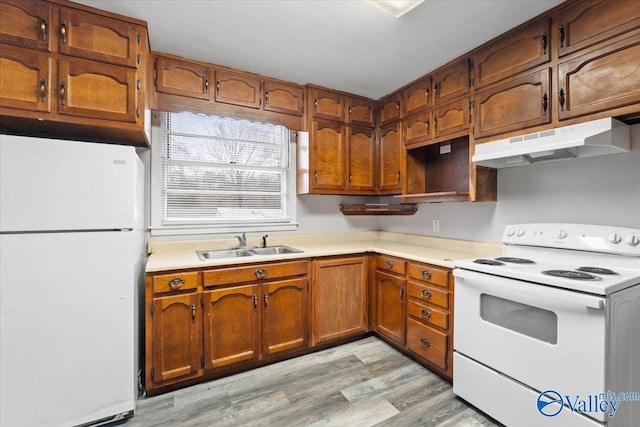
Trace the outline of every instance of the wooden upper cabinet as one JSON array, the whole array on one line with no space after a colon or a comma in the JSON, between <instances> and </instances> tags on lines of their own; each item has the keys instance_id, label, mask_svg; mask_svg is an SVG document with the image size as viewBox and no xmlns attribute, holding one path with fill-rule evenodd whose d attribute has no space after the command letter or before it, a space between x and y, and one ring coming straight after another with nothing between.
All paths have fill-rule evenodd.
<instances>
[{"instance_id":1,"label":"wooden upper cabinet","mask_svg":"<svg viewBox=\"0 0 640 427\"><path fill-rule=\"evenodd\" d=\"M312 133L311 137L312 145L312 172L311 176L312 188L319 190L343 190L345 183L345 156L346 150L344 126L340 123L327 120L314 120L312 126Z\"/></svg>"},{"instance_id":2,"label":"wooden upper cabinet","mask_svg":"<svg viewBox=\"0 0 640 427\"><path fill-rule=\"evenodd\" d=\"M474 138L480 138L522 129L551 122L550 106L550 79L551 69L547 68L519 78L509 80L505 82L475 93L475 115Z\"/></svg>"},{"instance_id":3,"label":"wooden upper cabinet","mask_svg":"<svg viewBox=\"0 0 640 427\"><path fill-rule=\"evenodd\" d=\"M22 110L42 112L51 112L51 70L52 59L32 50L3 46L0 50L0 106Z\"/></svg>"},{"instance_id":4,"label":"wooden upper cabinet","mask_svg":"<svg viewBox=\"0 0 640 427\"><path fill-rule=\"evenodd\" d=\"M473 66L474 84L476 89L514 75L541 64L547 63L550 59L550 20L546 19L535 23L482 50L473 57Z\"/></svg>"},{"instance_id":5,"label":"wooden upper cabinet","mask_svg":"<svg viewBox=\"0 0 640 427\"><path fill-rule=\"evenodd\" d=\"M395 122L380 129L378 167L378 175L379 177L378 190L385 194L390 194L399 193L402 188L402 159L404 154L404 150L401 135L401 122Z\"/></svg>"},{"instance_id":6,"label":"wooden upper cabinet","mask_svg":"<svg viewBox=\"0 0 640 427\"><path fill-rule=\"evenodd\" d=\"M52 6L47 3L39 1L11 0L3 0L0 4L0 43L5 43L27 48L47 51L51 51L52 19Z\"/></svg>"},{"instance_id":7,"label":"wooden upper cabinet","mask_svg":"<svg viewBox=\"0 0 640 427\"><path fill-rule=\"evenodd\" d=\"M558 64L558 85L559 89L558 98L559 118L562 120L640 103L640 34L622 40L567 61Z\"/></svg>"},{"instance_id":8,"label":"wooden upper cabinet","mask_svg":"<svg viewBox=\"0 0 640 427\"><path fill-rule=\"evenodd\" d=\"M434 138L439 138L445 136L449 136L460 133L463 134L469 132L469 104L470 102L468 98L464 98L441 106L433 110L433 134Z\"/></svg>"},{"instance_id":9,"label":"wooden upper cabinet","mask_svg":"<svg viewBox=\"0 0 640 427\"><path fill-rule=\"evenodd\" d=\"M431 108L432 92L432 81L431 77L427 77L409 86L403 91L404 103L404 117L407 117L411 115L425 110Z\"/></svg>"},{"instance_id":10,"label":"wooden upper cabinet","mask_svg":"<svg viewBox=\"0 0 640 427\"><path fill-rule=\"evenodd\" d=\"M261 100L261 82L258 78L225 70L215 70L216 85L215 92L215 101L218 102L253 108L260 108Z\"/></svg>"},{"instance_id":11,"label":"wooden upper cabinet","mask_svg":"<svg viewBox=\"0 0 640 427\"><path fill-rule=\"evenodd\" d=\"M348 189L365 191L368 190L372 192L375 191L375 129L366 127L347 127L347 144L348 148L347 187Z\"/></svg>"},{"instance_id":12,"label":"wooden upper cabinet","mask_svg":"<svg viewBox=\"0 0 640 427\"><path fill-rule=\"evenodd\" d=\"M464 59L455 64L435 73L433 77L434 107L443 104L456 97L465 95L469 93L470 79L470 65L468 59Z\"/></svg>"},{"instance_id":13,"label":"wooden upper cabinet","mask_svg":"<svg viewBox=\"0 0 640 427\"><path fill-rule=\"evenodd\" d=\"M404 146L413 146L424 143L432 139L432 111L425 111L406 118L403 122Z\"/></svg>"},{"instance_id":14,"label":"wooden upper cabinet","mask_svg":"<svg viewBox=\"0 0 640 427\"><path fill-rule=\"evenodd\" d=\"M284 83L271 80L264 80L264 110L300 116L303 114L304 98L304 91L302 87L297 85Z\"/></svg>"},{"instance_id":15,"label":"wooden upper cabinet","mask_svg":"<svg viewBox=\"0 0 640 427\"><path fill-rule=\"evenodd\" d=\"M640 27L640 1L600 0L586 0L577 2L561 12L557 15L559 47L559 56L561 57L596 44L619 35L627 33Z\"/></svg>"},{"instance_id":16,"label":"wooden upper cabinet","mask_svg":"<svg viewBox=\"0 0 640 427\"><path fill-rule=\"evenodd\" d=\"M60 26L58 30L59 51L63 54L114 64L132 67L137 67L140 62L138 47L142 36L135 25L119 20L87 12L69 8L60 8Z\"/></svg>"},{"instance_id":17,"label":"wooden upper cabinet","mask_svg":"<svg viewBox=\"0 0 640 427\"><path fill-rule=\"evenodd\" d=\"M155 61L156 75L155 84L157 92L164 93L205 100L210 100L210 68L190 61L184 61L177 59L160 56L157 56Z\"/></svg>"},{"instance_id":18,"label":"wooden upper cabinet","mask_svg":"<svg viewBox=\"0 0 640 427\"><path fill-rule=\"evenodd\" d=\"M379 122L380 126L384 126L392 122L400 120L402 116L401 106L402 94L398 92L381 100L379 106Z\"/></svg>"},{"instance_id":19,"label":"wooden upper cabinet","mask_svg":"<svg viewBox=\"0 0 640 427\"><path fill-rule=\"evenodd\" d=\"M373 127L375 124L375 102L358 98L346 97L346 123L363 126Z\"/></svg>"},{"instance_id":20,"label":"wooden upper cabinet","mask_svg":"<svg viewBox=\"0 0 640 427\"><path fill-rule=\"evenodd\" d=\"M335 120L342 122L344 119L344 100L343 96L336 92L315 88L310 88L309 95L311 106L311 113L313 117Z\"/></svg>"},{"instance_id":21,"label":"wooden upper cabinet","mask_svg":"<svg viewBox=\"0 0 640 427\"><path fill-rule=\"evenodd\" d=\"M74 59L64 60L60 59L58 63L58 82L57 92L59 113L68 115L135 123L140 118L141 112L140 108L136 106L136 70L129 68L97 63L93 61Z\"/></svg>"}]
</instances>

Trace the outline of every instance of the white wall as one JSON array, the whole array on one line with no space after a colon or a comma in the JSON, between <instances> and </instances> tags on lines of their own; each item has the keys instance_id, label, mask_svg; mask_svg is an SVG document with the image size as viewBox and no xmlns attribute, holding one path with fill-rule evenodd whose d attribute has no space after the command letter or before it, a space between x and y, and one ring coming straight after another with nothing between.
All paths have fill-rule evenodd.
<instances>
[{"instance_id":1,"label":"white wall","mask_svg":"<svg viewBox=\"0 0 640 427\"><path fill-rule=\"evenodd\" d=\"M628 153L582 159L570 159L547 163L502 169L498 170L498 201L489 203L462 203L420 204L416 215L409 217L380 217L381 230L481 241L499 242L505 225L513 223L554 222L598 224L620 226L640 229L640 124L632 127L632 151ZM432 230L432 219L440 219L440 232L435 234Z\"/></svg>"}]
</instances>

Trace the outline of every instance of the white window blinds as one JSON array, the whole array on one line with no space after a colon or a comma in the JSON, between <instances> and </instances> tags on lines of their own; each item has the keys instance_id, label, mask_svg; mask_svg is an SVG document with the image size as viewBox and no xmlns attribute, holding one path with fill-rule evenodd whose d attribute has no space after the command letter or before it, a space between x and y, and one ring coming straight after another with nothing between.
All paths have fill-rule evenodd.
<instances>
[{"instance_id":1,"label":"white window blinds","mask_svg":"<svg viewBox=\"0 0 640 427\"><path fill-rule=\"evenodd\" d=\"M162 177L163 225L190 224L196 225L281 223L290 221L289 131L284 127L189 113L162 113L161 124L163 134L161 158Z\"/></svg>"}]
</instances>

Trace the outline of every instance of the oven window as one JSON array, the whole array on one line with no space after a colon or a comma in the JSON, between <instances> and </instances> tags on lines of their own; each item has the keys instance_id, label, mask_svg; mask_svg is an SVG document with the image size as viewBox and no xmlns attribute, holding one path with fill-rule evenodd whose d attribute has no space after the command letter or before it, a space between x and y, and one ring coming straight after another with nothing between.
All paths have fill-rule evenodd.
<instances>
[{"instance_id":1,"label":"oven window","mask_svg":"<svg viewBox=\"0 0 640 427\"><path fill-rule=\"evenodd\" d=\"M538 340L552 344L557 344L557 315L550 311L509 300L485 294L481 294L481 300L480 315L483 320L528 336Z\"/></svg>"}]
</instances>

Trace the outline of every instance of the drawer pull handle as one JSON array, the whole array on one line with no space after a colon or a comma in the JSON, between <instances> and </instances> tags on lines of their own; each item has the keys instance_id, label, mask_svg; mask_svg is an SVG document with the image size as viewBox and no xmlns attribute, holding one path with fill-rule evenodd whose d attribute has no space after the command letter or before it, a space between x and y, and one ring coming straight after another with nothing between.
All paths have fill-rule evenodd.
<instances>
[{"instance_id":1,"label":"drawer pull handle","mask_svg":"<svg viewBox=\"0 0 640 427\"><path fill-rule=\"evenodd\" d=\"M422 273L422 277L425 279L429 279L433 276L432 275L429 270L423 270Z\"/></svg>"},{"instance_id":2,"label":"drawer pull handle","mask_svg":"<svg viewBox=\"0 0 640 427\"><path fill-rule=\"evenodd\" d=\"M180 277L178 277L171 279L168 283L172 290L177 290L184 285L185 281L184 279Z\"/></svg>"},{"instance_id":3,"label":"drawer pull handle","mask_svg":"<svg viewBox=\"0 0 640 427\"><path fill-rule=\"evenodd\" d=\"M393 262L392 262L389 260L388 259L385 263L385 267L388 269L394 268L393 267Z\"/></svg>"},{"instance_id":4,"label":"drawer pull handle","mask_svg":"<svg viewBox=\"0 0 640 427\"><path fill-rule=\"evenodd\" d=\"M421 290L421 296L426 299L430 298L432 295L430 291L426 290Z\"/></svg>"},{"instance_id":5,"label":"drawer pull handle","mask_svg":"<svg viewBox=\"0 0 640 427\"><path fill-rule=\"evenodd\" d=\"M426 309L422 309L421 312L421 317L426 318L424 319L428 319L432 316L431 315L430 311Z\"/></svg>"},{"instance_id":6,"label":"drawer pull handle","mask_svg":"<svg viewBox=\"0 0 640 427\"><path fill-rule=\"evenodd\" d=\"M267 274L267 270L262 268L260 268L256 270L254 274L259 279L263 279Z\"/></svg>"},{"instance_id":7,"label":"drawer pull handle","mask_svg":"<svg viewBox=\"0 0 640 427\"><path fill-rule=\"evenodd\" d=\"M430 345L430 343L428 339L424 338L420 338L420 343L423 348L428 348Z\"/></svg>"}]
</instances>

